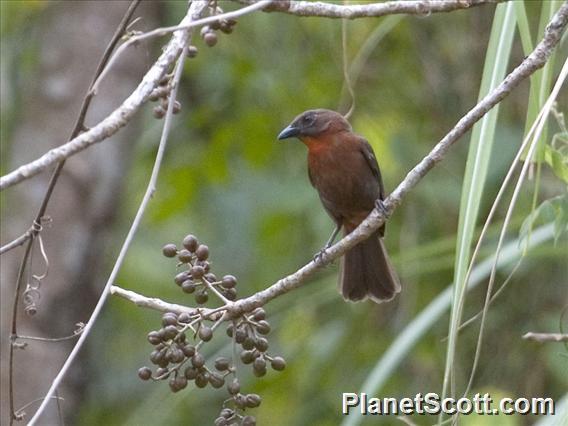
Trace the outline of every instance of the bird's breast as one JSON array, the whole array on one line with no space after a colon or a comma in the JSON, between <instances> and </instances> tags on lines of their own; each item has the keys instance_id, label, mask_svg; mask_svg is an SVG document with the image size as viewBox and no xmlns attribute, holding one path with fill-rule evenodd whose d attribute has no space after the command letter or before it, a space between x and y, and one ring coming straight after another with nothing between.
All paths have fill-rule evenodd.
<instances>
[{"instance_id":1,"label":"bird's breast","mask_svg":"<svg viewBox=\"0 0 568 426\"><path fill-rule=\"evenodd\" d=\"M374 206L374 201L379 197L379 185L362 153L357 145L344 143L338 144L322 144L309 147L308 158L308 170L312 184L316 188L325 207L334 218L353 218L368 214Z\"/></svg>"}]
</instances>

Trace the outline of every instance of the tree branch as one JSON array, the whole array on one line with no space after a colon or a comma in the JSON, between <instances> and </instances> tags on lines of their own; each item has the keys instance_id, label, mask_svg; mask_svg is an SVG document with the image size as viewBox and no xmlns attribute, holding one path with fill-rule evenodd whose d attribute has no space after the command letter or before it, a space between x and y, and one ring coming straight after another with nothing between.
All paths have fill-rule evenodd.
<instances>
[{"instance_id":1,"label":"tree branch","mask_svg":"<svg viewBox=\"0 0 568 426\"><path fill-rule=\"evenodd\" d=\"M415 0L411 1L390 1L381 3L377 3L357 5L344 5L321 2L295 1L282 1L276 2L264 10L268 12L276 11L290 14L301 17L319 17L352 19L370 17L378 17L395 14L424 15L441 12L451 12L456 10L465 9L486 4L495 4L506 0ZM240 3L245 4L254 4L255 0L236 0Z\"/></svg>"},{"instance_id":2,"label":"tree branch","mask_svg":"<svg viewBox=\"0 0 568 426\"><path fill-rule=\"evenodd\" d=\"M544 66L553 50L560 40L568 21L568 2L565 2L553 17L546 29L544 37L531 54L522 61L500 84L465 115L458 122L442 140L438 142L428 155L409 172L405 178L391 194L384 201L386 215L390 216L397 206L401 204L404 196L410 192L431 169L444 158L451 146L491 109L500 102L525 79ZM312 261L304 266L294 273L281 279L271 286L249 297L232 302L226 305L226 309L234 316L244 312L248 312L267 303L275 298L303 285L315 272L339 257L351 248L371 235L384 223L387 217L383 214L374 209L367 218L352 232L327 250L323 255L318 263ZM159 310L164 306L153 303L149 299L144 302L146 306Z\"/></svg>"},{"instance_id":3,"label":"tree branch","mask_svg":"<svg viewBox=\"0 0 568 426\"><path fill-rule=\"evenodd\" d=\"M540 333L528 332L522 336L522 339L535 341L540 343L553 342L568 342L568 334L554 333Z\"/></svg>"},{"instance_id":4,"label":"tree branch","mask_svg":"<svg viewBox=\"0 0 568 426\"><path fill-rule=\"evenodd\" d=\"M173 312L177 314L186 313L191 315L196 313L196 308L193 308L182 305L165 302L158 298L149 298L141 295L133 291L124 289L114 285L110 289L110 293L129 301L140 307L152 309L161 312ZM205 315L210 314L209 309L200 310Z\"/></svg>"}]
</instances>

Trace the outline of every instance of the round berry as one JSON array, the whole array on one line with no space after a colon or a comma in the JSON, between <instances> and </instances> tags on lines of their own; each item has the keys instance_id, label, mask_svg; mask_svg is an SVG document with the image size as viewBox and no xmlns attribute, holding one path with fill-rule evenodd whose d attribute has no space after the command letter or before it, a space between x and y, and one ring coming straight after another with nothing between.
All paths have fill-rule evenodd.
<instances>
[{"instance_id":1,"label":"round berry","mask_svg":"<svg viewBox=\"0 0 568 426\"><path fill-rule=\"evenodd\" d=\"M181 286L183 292L190 294L194 292L196 288L195 283L191 280L187 280L183 282Z\"/></svg>"},{"instance_id":2,"label":"round berry","mask_svg":"<svg viewBox=\"0 0 568 426\"><path fill-rule=\"evenodd\" d=\"M251 337L249 336L248 335L242 343L242 345L243 349L250 350L254 348L255 346L255 340Z\"/></svg>"},{"instance_id":3,"label":"round berry","mask_svg":"<svg viewBox=\"0 0 568 426\"><path fill-rule=\"evenodd\" d=\"M186 249L183 249L179 251L178 256L179 261L183 263L187 263L191 262L192 258L192 255L190 251Z\"/></svg>"},{"instance_id":4,"label":"round berry","mask_svg":"<svg viewBox=\"0 0 568 426\"><path fill-rule=\"evenodd\" d=\"M203 291L195 294L195 299L196 303L201 304L203 304L207 302L208 300L208 296L207 292Z\"/></svg>"},{"instance_id":5,"label":"round berry","mask_svg":"<svg viewBox=\"0 0 568 426\"><path fill-rule=\"evenodd\" d=\"M194 346L189 344L182 347L182 351L186 357L192 357L195 353L196 351Z\"/></svg>"},{"instance_id":6,"label":"round berry","mask_svg":"<svg viewBox=\"0 0 568 426\"><path fill-rule=\"evenodd\" d=\"M207 45L207 46L212 47L216 45L218 40L218 39L217 35L213 32L207 32L203 37L203 39Z\"/></svg>"},{"instance_id":7,"label":"round berry","mask_svg":"<svg viewBox=\"0 0 568 426\"><path fill-rule=\"evenodd\" d=\"M229 393L229 394L234 395L238 394L240 390L240 384L238 379L236 378L234 378L232 382L231 382L227 385L227 389Z\"/></svg>"},{"instance_id":8,"label":"round berry","mask_svg":"<svg viewBox=\"0 0 568 426\"><path fill-rule=\"evenodd\" d=\"M261 403L261 397L257 394L248 394L246 397L246 403L247 407L252 408L258 407Z\"/></svg>"},{"instance_id":9,"label":"round berry","mask_svg":"<svg viewBox=\"0 0 568 426\"><path fill-rule=\"evenodd\" d=\"M255 361L255 356L253 351L247 350L243 350L245 351L242 351L240 356L243 363L245 364L249 364Z\"/></svg>"},{"instance_id":10,"label":"round berry","mask_svg":"<svg viewBox=\"0 0 568 426\"><path fill-rule=\"evenodd\" d=\"M225 418L227 419L233 416L235 411L229 408L223 408L220 413L220 416Z\"/></svg>"},{"instance_id":11,"label":"round berry","mask_svg":"<svg viewBox=\"0 0 568 426\"><path fill-rule=\"evenodd\" d=\"M222 282L221 285L225 288L227 289L235 287L237 284L237 279L232 275L226 275L222 278Z\"/></svg>"},{"instance_id":12,"label":"round berry","mask_svg":"<svg viewBox=\"0 0 568 426\"><path fill-rule=\"evenodd\" d=\"M158 331L152 331L148 333L147 338L149 342L153 345L158 345L160 342L161 344L161 337Z\"/></svg>"},{"instance_id":13,"label":"round berry","mask_svg":"<svg viewBox=\"0 0 568 426\"><path fill-rule=\"evenodd\" d=\"M190 314L186 312L182 312L178 317L178 322L186 324L190 322L191 320Z\"/></svg>"},{"instance_id":14,"label":"round berry","mask_svg":"<svg viewBox=\"0 0 568 426\"><path fill-rule=\"evenodd\" d=\"M260 337L255 340L255 347L261 352L265 352L268 348L269 347L268 340L264 338Z\"/></svg>"},{"instance_id":15,"label":"round berry","mask_svg":"<svg viewBox=\"0 0 568 426\"><path fill-rule=\"evenodd\" d=\"M202 326L199 330L198 334L201 339L206 342L211 340L213 336L213 332L211 328L207 326Z\"/></svg>"},{"instance_id":16,"label":"round berry","mask_svg":"<svg viewBox=\"0 0 568 426\"><path fill-rule=\"evenodd\" d=\"M248 415L243 417L241 422L241 426L256 426L256 421L255 417Z\"/></svg>"},{"instance_id":17,"label":"round berry","mask_svg":"<svg viewBox=\"0 0 568 426\"><path fill-rule=\"evenodd\" d=\"M202 388L206 387L208 382L208 377L205 375L201 373L199 373L195 378L195 383L197 387Z\"/></svg>"},{"instance_id":18,"label":"round berry","mask_svg":"<svg viewBox=\"0 0 568 426\"><path fill-rule=\"evenodd\" d=\"M241 327L238 327L235 334L235 339L237 343L242 344L246 338L247 336L247 334L245 330Z\"/></svg>"},{"instance_id":19,"label":"round berry","mask_svg":"<svg viewBox=\"0 0 568 426\"><path fill-rule=\"evenodd\" d=\"M188 47L187 53L187 57L189 58L193 58L197 56L198 52L198 50L196 46L191 45L191 46Z\"/></svg>"},{"instance_id":20,"label":"round berry","mask_svg":"<svg viewBox=\"0 0 568 426\"><path fill-rule=\"evenodd\" d=\"M266 318L266 313L264 309L262 308L258 308L254 310L252 314L253 314L253 318L258 321L263 320Z\"/></svg>"},{"instance_id":21,"label":"round berry","mask_svg":"<svg viewBox=\"0 0 568 426\"><path fill-rule=\"evenodd\" d=\"M162 252L164 256L170 258L175 257L177 253L177 249L175 244L167 244L162 248Z\"/></svg>"},{"instance_id":22,"label":"round berry","mask_svg":"<svg viewBox=\"0 0 568 426\"><path fill-rule=\"evenodd\" d=\"M258 333L265 335L269 333L271 329L270 326L270 325L267 321L263 320L259 321L257 324L256 330L257 328Z\"/></svg>"},{"instance_id":23,"label":"round berry","mask_svg":"<svg viewBox=\"0 0 568 426\"><path fill-rule=\"evenodd\" d=\"M138 375L140 379L145 380L149 380L151 377L152 376L152 372L150 368L146 367L143 367L138 370Z\"/></svg>"},{"instance_id":24,"label":"round berry","mask_svg":"<svg viewBox=\"0 0 568 426\"><path fill-rule=\"evenodd\" d=\"M174 281L177 285L181 286L183 282L190 278L189 275L187 271L184 271L179 273L174 277Z\"/></svg>"},{"instance_id":25,"label":"round berry","mask_svg":"<svg viewBox=\"0 0 568 426\"><path fill-rule=\"evenodd\" d=\"M198 240L194 235L190 234L183 239L183 246L188 250L191 252L195 252L199 244Z\"/></svg>"},{"instance_id":26,"label":"round berry","mask_svg":"<svg viewBox=\"0 0 568 426\"><path fill-rule=\"evenodd\" d=\"M196 251L197 260L204 261L209 257L209 249L207 245L200 244Z\"/></svg>"},{"instance_id":27,"label":"round berry","mask_svg":"<svg viewBox=\"0 0 568 426\"><path fill-rule=\"evenodd\" d=\"M219 371L227 371L230 365L230 361L228 358L222 357L218 357L215 361L215 368Z\"/></svg>"},{"instance_id":28,"label":"round berry","mask_svg":"<svg viewBox=\"0 0 568 426\"><path fill-rule=\"evenodd\" d=\"M193 367L189 366L185 369L184 374L184 376L189 380L193 380L197 377L198 373L198 370Z\"/></svg>"},{"instance_id":29,"label":"round berry","mask_svg":"<svg viewBox=\"0 0 568 426\"><path fill-rule=\"evenodd\" d=\"M205 360L203 356L199 353L198 352L194 354L191 359L192 366L199 369L200 368L205 364Z\"/></svg>"},{"instance_id":30,"label":"round berry","mask_svg":"<svg viewBox=\"0 0 568 426\"><path fill-rule=\"evenodd\" d=\"M157 106L153 108L153 115L156 119L160 119L163 118L166 112L164 108L161 106Z\"/></svg>"},{"instance_id":31,"label":"round berry","mask_svg":"<svg viewBox=\"0 0 568 426\"><path fill-rule=\"evenodd\" d=\"M172 110L173 114L178 114L181 110L181 103L179 101L175 100L173 105Z\"/></svg>"},{"instance_id":32,"label":"round berry","mask_svg":"<svg viewBox=\"0 0 568 426\"><path fill-rule=\"evenodd\" d=\"M176 325L177 323L177 316L175 313L171 312L166 312L168 313L163 314L162 319L162 325L165 326L172 325Z\"/></svg>"},{"instance_id":33,"label":"round berry","mask_svg":"<svg viewBox=\"0 0 568 426\"><path fill-rule=\"evenodd\" d=\"M278 357L274 357L271 361L271 365L273 369L277 371L281 371L285 369L286 365L286 360L285 362L284 358L277 356Z\"/></svg>"},{"instance_id":34,"label":"round berry","mask_svg":"<svg viewBox=\"0 0 568 426\"><path fill-rule=\"evenodd\" d=\"M212 387L217 389L223 387L225 383L224 377L218 373L212 372L209 376L209 382L212 386Z\"/></svg>"},{"instance_id":35,"label":"round berry","mask_svg":"<svg viewBox=\"0 0 568 426\"><path fill-rule=\"evenodd\" d=\"M203 267L199 265L195 265L197 266L193 266L191 270L191 274L194 279L199 279L203 277L205 273L205 271Z\"/></svg>"}]
</instances>

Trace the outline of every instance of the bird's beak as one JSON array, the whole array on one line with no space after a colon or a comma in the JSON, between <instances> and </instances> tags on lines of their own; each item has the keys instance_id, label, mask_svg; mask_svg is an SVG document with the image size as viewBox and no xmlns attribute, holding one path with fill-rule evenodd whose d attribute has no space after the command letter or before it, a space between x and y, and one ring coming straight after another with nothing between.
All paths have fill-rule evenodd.
<instances>
[{"instance_id":1,"label":"bird's beak","mask_svg":"<svg viewBox=\"0 0 568 426\"><path fill-rule=\"evenodd\" d=\"M296 128L297 127L292 127L292 125L290 125L281 131L277 138L279 140L281 140L297 136L300 134L300 129Z\"/></svg>"}]
</instances>

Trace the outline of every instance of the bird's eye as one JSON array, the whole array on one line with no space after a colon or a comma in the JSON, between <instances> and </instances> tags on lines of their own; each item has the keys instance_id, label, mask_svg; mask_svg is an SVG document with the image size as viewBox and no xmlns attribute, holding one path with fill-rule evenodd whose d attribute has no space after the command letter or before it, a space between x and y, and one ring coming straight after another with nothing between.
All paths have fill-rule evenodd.
<instances>
[{"instance_id":1,"label":"bird's eye","mask_svg":"<svg viewBox=\"0 0 568 426\"><path fill-rule=\"evenodd\" d=\"M303 117L303 123L305 124L309 124L313 123L314 119L314 116L310 115L308 115Z\"/></svg>"}]
</instances>

